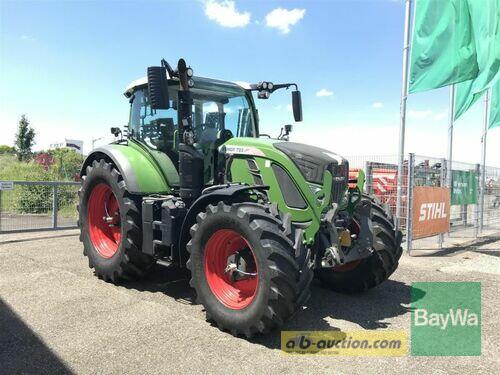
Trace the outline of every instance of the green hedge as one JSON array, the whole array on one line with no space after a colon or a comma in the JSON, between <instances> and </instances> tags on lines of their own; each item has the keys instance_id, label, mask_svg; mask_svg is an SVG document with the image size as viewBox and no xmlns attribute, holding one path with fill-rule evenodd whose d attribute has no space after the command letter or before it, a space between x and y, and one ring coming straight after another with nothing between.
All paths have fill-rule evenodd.
<instances>
[{"instance_id":1,"label":"green hedge","mask_svg":"<svg viewBox=\"0 0 500 375\"><path fill-rule=\"evenodd\" d=\"M83 157L73 152L60 152L60 149L56 156L56 163L46 170L34 161L26 162L19 162L14 155L0 155L0 180L35 181L71 181L79 167L78 165L83 159ZM2 200L2 210L9 213L36 214L48 213L52 211L53 186L43 185L17 185L13 191L4 192ZM59 210L69 214L73 212L76 216L77 193L78 186L66 186L58 185L58 204ZM64 159L69 159L72 163L64 163Z\"/></svg>"}]
</instances>

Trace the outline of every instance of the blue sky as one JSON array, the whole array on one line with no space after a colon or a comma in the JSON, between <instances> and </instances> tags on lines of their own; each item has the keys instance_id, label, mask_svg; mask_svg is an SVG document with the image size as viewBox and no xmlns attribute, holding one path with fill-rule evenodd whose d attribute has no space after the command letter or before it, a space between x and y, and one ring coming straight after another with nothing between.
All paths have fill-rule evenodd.
<instances>
[{"instance_id":1,"label":"blue sky","mask_svg":"<svg viewBox=\"0 0 500 375\"><path fill-rule=\"evenodd\" d=\"M147 65L157 65L163 56L173 64L182 56L194 68L195 74L229 80L288 82L297 81L302 92L304 108L304 122L295 125L293 140L315 144L346 155L387 155L397 153L397 144L404 6L399 0L347 1L85 1L0 1L0 109L1 143L12 143L17 120L25 112L38 132L37 147L42 148L65 137L84 140L88 152L91 137L107 136L110 126L126 124L129 104L122 94L128 82L145 75ZM407 150L440 158L446 154L448 90L442 89L411 96L408 103ZM479 162L482 113L482 103L477 103L456 125L454 150L458 160ZM259 101L262 132L276 134L283 124L292 122L289 93L275 93L269 101ZM491 131L489 138L488 164L500 165L498 128Z\"/></svg>"}]
</instances>

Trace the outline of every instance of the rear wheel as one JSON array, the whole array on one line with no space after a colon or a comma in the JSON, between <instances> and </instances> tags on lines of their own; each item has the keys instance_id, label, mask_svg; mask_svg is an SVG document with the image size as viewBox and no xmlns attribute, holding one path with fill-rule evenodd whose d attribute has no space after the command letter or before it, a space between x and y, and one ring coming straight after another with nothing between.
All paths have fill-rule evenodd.
<instances>
[{"instance_id":1,"label":"rear wheel","mask_svg":"<svg viewBox=\"0 0 500 375\"><path fill-rule=\"evenodd\" d=\"M315 270L315 276L326 286L333 290L344 293L355 293L365 291L378 285L389 278L390 275L397 269L398 263L402 253L401 242L401 233L395 229L390 213L379 204L374 198L365 196L364 199L370 199L372 202L372 208L371 212L374 238L373 243L374 252L370 257L345 264L345 265L334 267L333 269L321 268Z\"/></svg>"},{"instance_id":2,"label":"rear wheel","mask_svg":"<svg viewBox=\"0 0 500 375\"><path fill-rule=\"evenodd\" d=\"M89 267L94 269L97 276L107 281L117 282L123 279L132 279L142 276L143 272L153 264L154 259L144 254L140 251L142 243L140 200L129 193L126 189L126 185L119 171L111 164L102 159L85 168L85 174L82 178L82 186L79 192L79 226L81 231L80 238L84 246L84 255L88 257Z\"/></svg>"},{"instance_id":3,"label":"rear wheel","mask_svg":"<svg viewBox=\"0 0 500 375\"><path fill-rule=\"evenodd\" d=\"M312 274L306 249L301 243L296 253L294 244L290 239L290 231L285 228L287 224L273 213L269 206L255 203L240 203L229 205L219 202L218 206L208 205L206 212L199 213L196 224L191 228L191 240L187 246L190 256L187 264L192 276L190 283L197 293L198 301L205 307L207 319L214 322L220 329L230 331L233 335L244 334L249 337L256 333L265 332L281 324L308 298Z\"/></svg>"}]
</instances>

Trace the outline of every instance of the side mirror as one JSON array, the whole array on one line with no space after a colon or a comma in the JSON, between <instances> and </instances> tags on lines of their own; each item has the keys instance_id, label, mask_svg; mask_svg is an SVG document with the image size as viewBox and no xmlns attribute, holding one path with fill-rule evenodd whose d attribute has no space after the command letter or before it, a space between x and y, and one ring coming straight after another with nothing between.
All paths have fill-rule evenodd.
<instances>
[{"instance_id":1,"label":"side mirror","mask_svg":"<svg viewBox=\"0 0 500 375\"><path fill-rule=\"evenodd\" d=\"M121 129L118 127L112 127L110 128L111 134L115 137L116 137L121 134Z\"/></svg>"},{"instance_id":2,"label":"side mirror","mask_svg":"<svg viewBox=\"0 0 500 375\"><path fill-rule=\"evenodd\" d=\"M293 109L294 119L297 123L303 120L302 111L301 92L297 90L296 91L292 91L292 105Z\"/></svg>"},{"instance_id":3,"label":"side mirror","mask_svg":"<svg viewBox=\"0 0 500 375\"><path fill-rule=\"evenodd\" d=\"M169 109L169 103L168 84L166 76L166 71L164 67L147 67L148 89L148 94L151 108L155 110L160 109Z\"/></svg>"}]
</instances>

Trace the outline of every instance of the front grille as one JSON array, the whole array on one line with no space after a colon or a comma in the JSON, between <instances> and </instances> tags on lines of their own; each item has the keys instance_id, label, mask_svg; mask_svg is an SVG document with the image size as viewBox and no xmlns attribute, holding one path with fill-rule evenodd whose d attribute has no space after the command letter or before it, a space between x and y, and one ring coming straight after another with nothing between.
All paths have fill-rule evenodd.
<instances>
[{"instance_id":1,"label":"front grille","mask_svg":"<svg viewBox=\"0 0 500 375\"><path fill-rule=\"evenodd\" d=\"M291 158L295 164L300 170L307 181L312 182L317 184L321 184L323 180L323 176L325 168L325 166L321 164L315 159L307 155L301 155L298 157L295 155L293 155L297 157Z\"/></svg>"},{"instance_id":2,"label":"front grille","mask_svg":"<svg viewBox=\"0 0 500 375\"><path fill-rule=\"evenodd\" d=\"M339 203L343 197L347 189L348 184L348 180L349 166L347 161L343 161L340 165L330 164L328 169L332 175L333 179L332 184L332 201L335 203Z\"/></svg>"}]
</instances>

